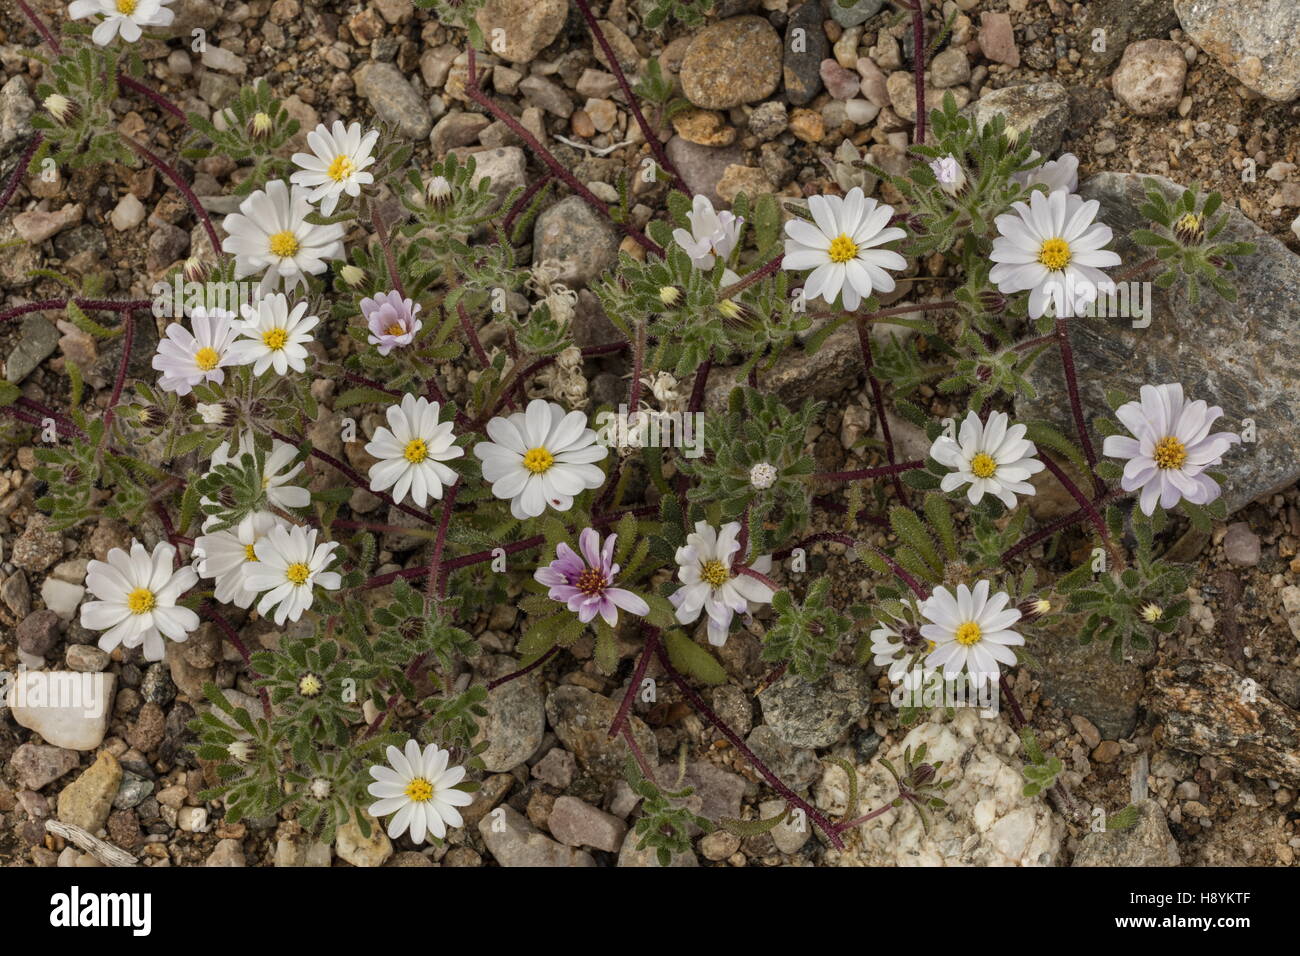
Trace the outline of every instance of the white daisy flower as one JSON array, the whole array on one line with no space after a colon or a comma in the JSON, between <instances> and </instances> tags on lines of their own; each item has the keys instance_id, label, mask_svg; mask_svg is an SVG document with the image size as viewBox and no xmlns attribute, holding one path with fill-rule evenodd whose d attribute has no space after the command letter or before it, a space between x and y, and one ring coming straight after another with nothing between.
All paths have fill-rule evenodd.
<instances>
[{"instance_id":1,"label":"white daisy flower","mask_svg":"<svg viewBox=\"0 0 1300 956\"><path fill-rule=\"evenodd\" d=\"M262 294L279 287L282 280L289 290L306 281L306 276L320 274L327 270L326 260L342 258L344 229L343 224L315 225L307 222L306 217L314 211L305 188L294 184L292 188L281 179L268 182L265 190L255 191L240 204L240 212L228 215L222 224L229 237L223 246L236 257L236 280L264 272L259 289Z\"/></svg>"},{"instance_id":2,"label":"white daisy flower","mask_svg":"<svg viewBox=\"0 0 1300 956\"><path fill-rule=\"evenodd\" d=\"M584 490L599 487L605 479L604 471L593 463L606 458L609 449L597 443L597 433L587 426L587 414L577 411L568 413L558 404L535 398L525 411L491 419L485 428L493 441L476 444L474 453L482 462L483 477L492 484L492 492L498 499L511 499L511 514L520 520L541 515L547 506L565 512L572 506L573 498Z\"/></svg>"},{"instance_id":3,"label":"white daisy flower","mask_svg":"<svg viewBox=\"0 0 1300 956\"><path fill-rule=\"evenodd\" d=\"M314 340L310 332L320 321L317 316L306 316L308 302L302 301L289 308L287 296L281 292L259 297L255 305L241 305L242 319L235 324L242 338L236 341L230 349L231 364L247 365L252 364L254 375L260 375L272 366L278 375L284 375L290 368L299 373L305 372L308 354L305 344Z\"/></svg>"},{"instance_id":4,"label":"white daisy flower","mask_svg":"<svg viewBox=\"0 0 1300 956\"><path fill-rule=\"evenodd\" d=\"M272 528L284 526L284 520L269 512L257 512L247 516L232 528L201 535L196 538L193 552L200 577L215 579L215 599L222 603L231 603L241 608L249 608L258 593L245 585L245 567L257 561L255 546ZM210 518L205 522L205 531L216 524L218 519Z\"/></svg>"},{"instance_id":5,"label":"white daisy flower","mask_svg":"<svg viewBox=\"0 0 1300 956\"><path fill-rule=\"evenodd\" d=\"M843 309L854 310L875 291L890 292L895 288L895 282L885 269L902 270L908 264L899 253L877 247L907 235L901 228L887 226L894 213L893 207L879 203L873 198L865 198L861 188L855 187L844 197L814 196L809 199L809 209L814 221L794 219L786 223L785 253L782 268L794 271L812 269L804 284L805 298L819 297L831 304L843 292Z\"/></svg>"},{"instance_id":6,"label":"white daisy flower","mask_svg":"<svg viewBox=\"0 0 1300 956\"><path fill-rule=\"evenodd\" d=\"M703 270L712 270L716 257L726 260L737 244L739 230L744 220L727 211L716 212L710 200L702 195L696 195L693 200L693 209L687 216L691 229L676 228L673 232L673 238L687 253L694 267Z\"/></svg>"},{"instance_id":7,"label":"white daisy flower","mask_svg":"<svg viewBox=\"0 0 1300 956\"><path fill-rule=\"evenodd\" d=\"M1027 189L1040 184L1047 187L1048 193L1061 189L1069 193L1077 192L1079 160L1073 153L1064 153L1057 160L1044 162L1032 169L1019 173L1013 174L1012 178ZM1042 158L1036 150L1029 155L1031 160Z\"/></svg>"},{"instance_id":8,"label":"white daisy flower","mask_svg":"<svg viewBox=\"0 0 1300 956\"><path fill-rule=\"evenodd\" d=\"M297 456L298 452L292 445L273 439L272 451L263 459L261 484L267 495L267 501L271 506L283 509L305 508L310 504L310 492L305 488L289 484L290 480L303 470L304 463L300 462L292 467L287 467ZM219 444L211 455L210 468L229 463L237 463L244 454L252 454L254 449L253 432L247 431L240 436L238 448L232 453L229 441Z\"/></svg>"},{"instance_id":9,"label":"white daisy flower","mask_svg":"<svg viewBox=\"0 0 1300 956\"><path fill-rule=\"evenodd\" d=\"M131 648L143 645L145 660L160 661L165 657L164 637L182 643L200 624L196 612L176 604L181 595L197 583L199 577L191 566L174 569L176 549L169 543L158 543L150 554L139 541L133 541L130 554L119 548L110 549L106 561L92 560L87 566L86 586L98 600L83 603L79 619L83 627L104 632L98 643L102 650L110 652L120 645Z\"/></svg>"},{"instance_id":10,"label":"white daisy flower","mask_svg":"<svg viewBox=\"0 0 1300 956\"><path fill-rule=\"evenodd\" d=\"M1134 437L1114 435L1105 438L1102 451L1108 456L1127 460L1121 482L1124 491L1140 491L1139 505L1144 514L1151 515L1157 503L1164 509L1171 509L1183 498L1196 505L1210 504L1220 496L1221 488L1204 470L1221 463L1221 457L1241 436L1230 432L1209 433L1214 421L1224 415L1221 406L1208 406L1204 400L1186 401L1180 383L1141 387L1139 401L1126 403L1116 410L1117 417Z\"/></svg>"},{"instance_id":11,"label":"white daisy flower","mask_svg":"<svg viewBox=\"0 0 1300 956\"><path fill-rule=\"evenodd\" d=\"M948 493L968 483L967 496L971 504L978 504L986 492L998 497L1008 509L1016 505L1016 495L1034 495L1036 489L1025 479L1043 470L1044 464L1035 458L1036 446L1024 438L1027 428L1022 424L1008 426L1010 418L1003 412L992 412L987 422L981 422L978 414L972 410L963 421L956 440L943 434L933 443L929 454L940 464L955 470L942 478L941 489Z\"/></svg>"},{"instance_id":12,"label":"white daisy flower","mask_svg":"<svg viewBox=\"0 0 1300 956\"><path fill-rule=\"evenodd\" d=\"M341 194L356 198L363 186L374 182L373 174L364 171L375 162L372 152L379 136L378 131L372 130L362 134L361 124L356 122L347 127L336 119L331 130L322 123L306 137L312 153L294 153L291 160L302 169L290 176L290 182L311 189L307 197L310 202L320 201L320 211L326 216L332 215Z\"/></svg>"},{"instance_id":13,"label":"white daisy flower","mask_svg":"<svg viewBox=\"0 0 1300 956\"><path fill-rule=\"evenodd\" d=\"M372 796L379 798L367 811L376 818L394 814L387 827L388 837L395 839L409 829L413 842L423 843L427 834L438 839L445 838L448 827L461 827L464 821L456 808L470 805L473 799L470 793L454 788L466 777L463 766L448 767L450 752L430 743L421 751L418 743L412 739L405 744L405 753L390 745L386 752L390 767L375 765L368 770L375 781L366 788Z\"/></svg>"},{"instance_id":14,"label":"white daisy flower","mask_svg":"<svg viewBox=\"0 0 1300 956\"><path fill-rule=\"evenodd\" d=\"M989 596L990 583L983 579L971 590L964 584L958 585L955 596L943 586L936 587L931 596L920 605L920 612L930 623L921 626L921 636L935 643L935 647L924 660L927 667L943 668L945 678L955 678L965 669L977 688L983 688L990 678L997 679L1000 674L1000 664L1015 665L1016 657L1010 646L1024 645L1024 637L1008 628L1021 618L1021 612L1014 607L1006 609L1011 597L1003 591Z\"/></svg>"},{"instance_id":15,"label":"white daisy flower","mask_svg":"<svg viewBox=\"0 0 1300 956\"><path fill-rule=\"evenodd\" d=\"M196 307L190 310L192 333L180 322L170 323L151 363L153 368L162 373L158 384L163 389L183 396L189 394L195 386L204 382L224 382L223 366L233 364L229 352L236 335L234 314L225 310Z\"/></svg>"},{"instance_id":16,"label":"white daisy flower","mask_svg":"<svg viewBox=\"0 0 1300 956\"><path fill-rule=\"evenodd\" d=\"M140 39L143 27L166 26L172 24L175 14L167 7L173 0L73 0L68 9L68 16L73 20L85 19L100 15L104 17L93 30L92 39L96 45L105 46L118 35L126 42L134 42Z\"/></svg>"},{"instance_id":17,"label":"white daisy flower","mask_svg":"<svg viewBox=\"0 0 1300 956\"><path fill-rule=\"evenodd\" d=\"M725 645L734 613L751 614L759 604L770 603L774 592L760 580L745 574L732 572L733 561L745 558L739 554L740 522L728 522L718 532L706 522L699 521L683 546L676 551L675 559L679 567L678 579L684 585L668 597L676 609L677 620L684 625L695 622L703 611L708 615L708 638L711 645ZM750 566L764 576L771 571L772 560L770 554L754 559Z\"/></svg>"},{"instance_id":18,"label":"white daisy flower","mask_svg":"<svg viewBox=\"0 0 1300 956\"><path fill-rule=\"evenodd\" d=\"M455 445L452 422L440 423L440 404L409 394L404 395L400 404L389 407L386 412L389 427L378 427L365 452L380 460L369 469L370 491L379 492L392 488L393 499L400 504L409 495L417 506L424 507L429 500L441 500L444 486L454 485L459 475L443 462L463 457L465 448Z\"/></svg>"},{"instance_id":19,"label":"white daisy flower","mask_svg":"<svg viewBox=\"0 0 1300 956\"><path fill-rule=\"evenodd\" d=\"M257 606L258 613L266 616L274 609L273 620L282 627L286 620L297 621L305 610L313 604L314 587L318 585L327 590L338 590L342 583L341 575L325 569L331 564L338 542L325 542L317 545L317 531L297 525L273 527L254 544L255 561L247 563L244 570L244 586L263 595Z\"/></svg>"},{"instance_id":20,"label":"white daisy flower","mask_svg":"<svg viewBox=\"0 0 1300 956\"><path fill-rule=\"evenodd\" d=\"M888 678L895 683L901 682L914 671L926 671L918 657L918 653L922 648L909 645L900 632L880 621L880 625L869 633L874 664L879 667L887 668ZM935 645L933 641L927 641L924 649L928 651L933 650Z\"/></svg>"},{"instance_id":21,"label":"white daisy flower","mask_svg":"<svg viewBox=\"0 0 1300 956\"><path fill-rule=\"evenodd\" d=\"M1048 195L1035 191L1027 202L1012 203L1014 214L1002 214L995 221L1000 234L994 241L990 258L996 263L989 275L1000 291L1007 294L1030 290L1029 317L1040 318L1051 304L1056 316L1064 318L1081 314L1102 290L1110 291L1114 284L1100 269L1121 264L1117 253L1103 249L1112 239L1111 227L1094 222L1100 204L1095 200L1085 201L1078 196L1059 190Z\"/></svg>"}]
</instances>

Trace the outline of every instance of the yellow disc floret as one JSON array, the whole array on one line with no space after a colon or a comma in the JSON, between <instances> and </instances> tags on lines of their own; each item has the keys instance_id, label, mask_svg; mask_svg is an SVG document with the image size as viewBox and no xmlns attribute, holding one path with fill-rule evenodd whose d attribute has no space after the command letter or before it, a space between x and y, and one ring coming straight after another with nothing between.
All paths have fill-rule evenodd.
<instances>
[{"instance_id":1,"label":"yellow disc floret","mask_svg":"<svg viewBox=\"0 0 1300 956\"><path fill-rule=\"evenodd\" d=\"M284 230L270 236L268 243L270 252L274 255L280 257L292 257L299 251L299 242L297 236L290 230Z\"/></svg>"},{"instance_id":2,"label":"yellow disc floret","mask_svg":"<svg viewBox=\"0 0 1300 956\"><path fill-rule=\"evenodd\" d=\"M351 176L355 171L355 165L350 157L346 155L340 154L334 158L327 170L327 175L336 182L341 182Z\"/></svg>"},{"instance_id":3,"label":"yellow disc floret","mask_svg":"<svg viewBox=\"0 0 1300 956\"><path fill-rule=\"evenodd\" d=\"M1043 241L1038 256L1038 262L1050 270L1055 271L1063 270L1071 261L1072 255L1069 244L1066 240L1059 238L1054 238Z\"/></svg>"},{"instance_id":4,"label":"yellow disc floret","mask_svg":"<svg viewBox=\"0 0 1300 956\"><path fill-rule=\"evenodd\" d=\"M407 443L404 450L404 458L409 462L413 464L418 464L424 461L428 455L428 451L426 443L422 439L416 438Z\"/></svg>"},{"instance_id":5,"label":"yellow disc floret","mask_svg":"<svg viewBox=\"0 0 1300 956\"><path fill-rule=\"evenodd\" d=\"M1187 451L1185 445L1177 438L1173 436L1167 436L1156 443L1153 455L1154 461L1157 467L1164 470L1181 468L1187 460Z\"/></svg>"},{"instance_id":6,"label":"yellow disc floret","mask_svg":"<svg viewBox=\"0 0 1300 956\"><path fill-rule=\"evenodd\" d=\"M833 263L844 263L856 258L858 254L858 245L846 234L842 234L831 241L828 250L828 256Z\"/></svg>"},{"instance_id":7,"label":"yellow disc floret","mask_svg":"<svg viewBox=\"0 0 1300 956\"><path fill-rule=\"evenodd\" d=\"M429 781L421 777L415 777L407 785L405 789L406 796L412 801L418 803L428 802L433 797L433 786Z\"/></svg>"},{"instance_id":8,"label":"yellow disc floret","mask_svg":"<svg viewBox=\"0 0 1300 956\"><path fill-rule=\"evenodd\" d=\"M543 447L537 447L527 451L523 457L523 465L530 472L534 474L542 474L551 468L555 460L553 455Z\"/></svg>"},{"instance_id":9,"label":"yellow disc floret","mask_svg":"<svg viewBox=\"0 0 1300 956\"><path fill-rule=\"evenodd\" d=\"M701 567L700 572L701 579L707 583L713 588L721 587L730 578L730 572L722 562L717 560L706 561Z\"/></svg>"},{"instance_id":10,"label":"yellow disc floret","mask_svg":"<svg viewBox=\"0 0 1300 956\"><path fill-rule=\"evenodd\" d=\"M246 544L244 547L246 561L251 562L258 562L259 559L257 558L254 544Z\"/></svg>"},{"instance_id":11,"label":"yellow disc floret","mask_svg":"<svg viewBox=\"0 0 1300 956\"><path fill-rule=\"evenodd\" d=\"M967 621L958 626L955 632L955 640L958 644L968 647L973 645L979 642L982 633L979 624L974 621Z\"/></svg>"},{"instance_id":12,"label":"yellow disc floret","mask_svg":"<svg viewBox=\"0 0 1300 956\"><path fill-rule=\"evenodd\" d=\"M310 575L310 569L308 565L299 561L288 566L285 573L287 578L291 583L301 586L306 582Z\"/></svg>"},{"instance_id":13,"label":"yellow disc floret","mask_svg":"<svg viewBox=\"0 0 1300 956\"><path fill-rule=\"evenodd\" d=\"M195 364L198 369L205 372L213 370L220 360L220 356L218 352L210 347L203 347L196 352L194 358Z\"/></svg>"},{"instance_id":14,"label":"yellow disc floret","mask_svg":"<svg viewBox=\"0 0 1300 956\"><path fill-rule=\"evenodd\" d=\"M126 603L131 613L138 615L151 611L156 606L156 599L154 594L146 588L136 588L129 593Z\"/></svg>"},{"instance_id":15,"label":"yellow disc floret","mask_svg":"<svg viewBox=\"0 0 1300 956\"><path fill-rule=\"evenodd\" d=\"M266 347L273 350L278 350L283 349L287 342L288 334L284 329L276 327L263 332L261 339Z\"/></svg>"},{"instance_id":16,"label":"yellow disc floret","mask_svg":"<svg viewBox=\"0 0 1300 956\"><path fill-rule=\"evenodd\" d=\"M977 477L982 479L986 479L992 476L996 470L996 461L988 454L984 452L979 452L972 458L970 467L973 474Z\"/></svg>"},{"instance_id":17,"label":"yellow disc floret","mask_svg":"<svg viewBox=\"0 0 1300 956\"><path fill-rule=\"evenodd\" d=\"M116 0L116 8L118 13L129 16L135 12L137 5L137 0Z\"/></svg>"}]
</instances>

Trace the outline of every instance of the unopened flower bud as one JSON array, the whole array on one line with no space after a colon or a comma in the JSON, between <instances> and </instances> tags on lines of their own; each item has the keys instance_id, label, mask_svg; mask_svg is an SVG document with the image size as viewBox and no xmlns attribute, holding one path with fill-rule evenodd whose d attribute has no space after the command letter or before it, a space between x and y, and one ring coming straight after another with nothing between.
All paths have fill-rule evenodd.
<instances>
[{"instance_id":1,"label":"unopened flower bud","mask_svg":"<svg viewBox=\"0 0 1300 956\"><path fill-rule=\"evenodd\" d=\"M67 124L76 113L77 108L75 103L65 96L58 93L52 93L44 99L43 104L45 108L56 121L62 124Z\"/></svg>"},{"instance_id":2,"label":"unopened flower bud","mask_svg":"<svg viewBox=\"0 0 1300 956\"><path fill-rule=\"evenodd\" d=\"M249 135L255 139L266 139L271 133L274 125L272 117L268 114L264 112L257 112L250 120L248 126Z\"/></svg>"},{"instance_id":3,"label":"unopened flower bud","mask_svg":"<svg viewBox=\"0 0 1300 956\"><path fill-rule=\"evenodd\" d=\"M213 403L197 403L197 410L202 420L205 424L224 427L229 427L235 424L239 415L237 409L233 403L228 401Z\"/></svg>"},{"instance_id":4,"label":"unopened flower bud","mask_svg":"<svg viewBox=\"0 0 1300 956\"><path fill-rule=\"evenodd\" d=\"M436 175L428 182L426 193L429 203L440 205L449 201L452 195L452 185L443 175Z\"/></svg>"},{"instance_id":5,"label":"unopened flower bud","mask_svg":"<svg viewBox=\"0 0 1300 956\"><path fill-rule=\"evenodd\" d=\"M202 283L207 277L208 273L207 267L199 257L195 256L191 256L186 259L182 265L182 275L186 282Z\"/></svg>"},{"instance_id":6,"label":"unopened flower bud","mask_svg":"<svg viewBox=\"0 0 1300 956\"><path fill-rule=\"evenodd\" d=\"M156 406L147 406L142 408L139 414L139 419L142 424L150 428L160 428L167 424L168 417L162 409Z\"/></svg>"},{"instance_id":7,"label":"unopened flower bud","mask_svg":"<svg viewBox=\"0 0 1300 956\"><path fill-rule=\"evenodd\" d=\"M302 675L298 683L298 693L304 697L313 698L317 696L324 690L324 683L320 677L309 672Z\"/></svg>"},{"instance_id":8,"label":"unopened flower bud","mask_svg":"<svg viewBox=\"0 0 1300 956\"><path fill-rule=\"evenodd\" d=\"M1163 609L1154 603L1150 603L1142 608L1141 612L1143 620L1149 624L1153 624L1159 621L1163 618Z\"/></svg>"},{"instance_id":9,"label":"unopened flower bud","mask_svg":"<svg viewBox=\"0 0 1300 956\"><path fill-rule=\"evenodd\" d=\"M718 310L724 318L733 320L741 317L744 313L744 307L738 303L731 299L724 299L717 303Z\"/></svg>"},{"instance_id":10,"label":"unopened flower bud","mask_svg":"<svg viewBox=\"0 0 1300 956\"><path fill-rule=\"evenodd\" d=\"M681 291L675 286L662 286L659 291L659 299L663 305L670 308L675 306L681 300Z\"/></svg>"},{"instance_id":11,"label":"unopened flower bud","mask_svg":"<svg viewBox=\"0 0 1300 956\"><path fill-rule=\"evenodd\" d=\"M986 312L995 315L1000 315L1005 311L1008 305L1008 298L996 290L985 290L979 294L978 299L981 308Z\"/></svg>"},{"instance_id":12,"label":"unopened flower bud","mask_svg":"<svg viewBox=\"0 0 1300 956\"><path fill-rule=\"evenodd\" d=\"M935 778L936 773L934 767L927 763L922 763L915 768L912 775L912 781L914 785L918 787L923 786Z\"/></svg>"},{"instance_id":13,"label":"unopened flower bud","mask_svg":"<svg viewBox=\"0 0 1300 956\"><path fill-rule=\"evenodd\" d=\"M340 276L345 283L350 286L355 287L359 286L365 279L365 272L360 267L351 264L343 266L340 270Z\"/></svg>"}]
</instances>

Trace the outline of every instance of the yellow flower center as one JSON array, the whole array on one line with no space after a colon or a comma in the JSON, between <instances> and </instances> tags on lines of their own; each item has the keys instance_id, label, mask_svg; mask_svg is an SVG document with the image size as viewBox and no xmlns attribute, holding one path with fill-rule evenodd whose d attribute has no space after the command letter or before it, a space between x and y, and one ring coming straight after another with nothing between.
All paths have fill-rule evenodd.
<instances>
[{"instance_id":1,"label":"yellow flower center","mask_svg":"<svg viewBox=\"0 0 1300 956\"><path fill-rule=\"evenodd\" d=\"M1053 271L1059 271L1063 269L1070 263L1072 256L1069 244L1066 240L1059 238L1054 238L1043 241L1038 256L1038 262Z\"/></svg>"},{"instance_id":2,"label":"yellow flower center","mask_svg":"<svg viewBox=\"0 0 1300 956\"><path fill-rule=\"evenodd\" d=\"M981 637L981 628L975 621L966 621L957 628L955 634L955 639L958 644L968 647L977 643Z\"/></svg>"},{"instance_id":3,"label":"yellow flower center","mask_svg":"<svg viewBox=\"0 0 1300 956\"><path fill-rule=\"evenodd\" d=\"M418 803L428 802L433 797L433 785L427 780L420 777L415 777L407 785L405 789L406 796L412 801Z\"/></svg>"},{"instance_id":4,"label":"yellow flower center","mask_svg":"<svg viewBox=\"0 0 1300 956\"><path fill-rule=\"evenodd\" d=\"M527 451L523 457L523 465L530 472L534 474L540 474L545 472L553 466L555 458L546 448L538 447Z\"/></svg>"},{"instance_id":5,"label":"yellow flower center","mask_svg":"<svg viewBox=\"0 0 1300 956\"><path fill-rule=\"evenodd\" d=\"M129 593L126 603L131 613L137 615L149 612L156 606L156 600L154 594L146 588L136 588Z\"/></svg>"},{"instance_id":6,"label":"yellow flower center","mask_svg":"<svg viewBox=\"0 0 1300 956\"><path fill-rule=\"evenodd\" d=\"M340 154L334 158L327 170L327 175L336 182L341 182L352 175L355 171L355 165L349 156Z\"/></svg>"},{"instance_id":7,"label":"yellow flower center","mask_svg":"<svg viewBox=\"0 0 1300 956\"><path fill-rule=\"evenodd\" d=\"M1156 443L1153 458L1158 468L1163 469L1178 469L1183 466L1187 458L1187 450L1183 443L1174 436L1167 436Z\"/></svg>"},{"instance_id":8,"label":"yellow flower center","mask_svg":"<svg viewBox=\"0 0 1300 956\"><path fill-rule=\"evenodd\" d=\"M399 323L394 323L385 329L385 334L387 335L396 337L405 334L405 328Z\"/></svg>"},{"instance_id":9,"label":"yellow flower center","mask_svg":"<svg viewBox=\"0 0 1300 956\"><path fill-rule=\"evenodd\" d=\"M307 564L296 562L288 566L285 573L288 580L292 583L300 586L305 583L310 575L310 569Z\"/></svg>"},{"instance_id":10,"label":"yellow flower center","mask_svg":"<svg viewBox=\"0 0 1300 956\"><path fill-rule=\"evenodd\" d=\"M217 351L209 347L203 347L196 352L194 358L195 363L198 369L205 372L210 371L215 368L221 358Z\"/></svg>"},{"instance_id":11,"label":"yellow flower center","mask_svg":"<svg viewBox=\"0 0 1300 956\"><path fill-rule=\"evenodd\" d=\"M251 562L259 562L255 552L255 548L254 544L248 544L244 546L246 561Z\"/></svg>"},{"instance_id":12,"label":"yellow flower center","mask_svg":"<svg viewBox=\"0 0 1300 956\"><path fill-rule=\"evenodd\" d=\"M276 350L283 349L287 342L287 331L281 328L273 328L262 333L262 341L269 349Z\"/></svg>"},{"instance_id":13,"label":"yellow flower center","mask_svg":"<svg viewBox=\"0 0 1300 956\"><path fill-rule=\"evenodd\" d=\"M701 578L713 588L721 587L730 577L730 572L722 562L717 560L711 560L706 562L701 566L700 573Z\"/></svg>"},{"instance_id":14,"label":"yellow flower center","mask_svg":"<svg viewBox=\"0 0 1300 956\"><path fill-rule=\"evenodd\" d=\"M984 479L991 477L996 471L996 462L990 455L984 452L979 452L971 460L971 470L974 475L979 478Z\"/></svg>"},{"instance_id":15,"label":"yellow flower center","mask_svg":"<svg viewBox=\"0 0 1300 956\"><path fill-rule=\"evenodd\" d=\"M116 8L119 14L130 15L135 12L137 5L137 0L116 0Z\"/></svg>"},{"instance_id":16,"label":"yellow flower center","mask_svg":"<svg viewBox=\"0 0 1300 956\"><path fill-rule=\"evenodd\" d=\"M407 443L404 452L404 456L407 461L413 464L418 464L425 460L428 455L428 451L426 443L421 439L416 438Z\"/></svg>"},{"instance_id":17,"label":"yellow flower center","mask_svg":"<svg viewBox=\"0 0 1300 956\"><path fill-rule=\"evenodd\" d=\"M279 257L292 257L299 251L299 240L291 230L285 230L269 236L269 249L272 254Z\"/></svg>"},{"instance_id":18,"label":"yellow flower center","mask_svg":"<svg viewBox=\"0 0 1300 956\"><path fill-rule=\"evenodd\" d=\"M831 261L837 263L844 263L856 258L858 253L858 245L846 234L842 234L831 241L828 250L828 254Z\"/></svg>"}]
</instances>

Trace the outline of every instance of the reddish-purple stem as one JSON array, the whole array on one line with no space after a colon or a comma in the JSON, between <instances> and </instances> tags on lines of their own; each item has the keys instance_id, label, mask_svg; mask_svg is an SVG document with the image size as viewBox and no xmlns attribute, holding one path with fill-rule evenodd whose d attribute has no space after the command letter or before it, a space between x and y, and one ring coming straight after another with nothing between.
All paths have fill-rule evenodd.
<instances>
[{"instance_id":1,"label":"reddish-purple stem","mask_svg":"<svg viewBox=\"0 0 1300 956\"><path fill-rule=\"evenodd\" d=\"M608 731L608 737L613 738L619 733L628 717L650 661L659 644L660 632L658 628L645 626L645 644L630 679L628 688Z\"/></svg>"},{"instance_id":2,"label":"reddish-purple stem","mask_svg":"<svg viewBox=\"0 0 1300 956\"><path fill-rule=\"evenodd\" d=\"M837 480L846 481L891 476L925 467L925 462L920 460L914 460L906 462L884 466L840 472L814 474L812 478L820 480Z\"/></svg>"},{"instance_id":3,"label":"reddish-purple stem","mask_svg":"<svg viewBox=\"0 0 1300 956\"><path fill-rule=\"evenodd\" d=\"M860 347L867 377L871 391L873 408L880 425L885 444L887 461L892 465L897 464L896 453L892 435L886 415L882 388L873 371L874 361L868 325L863 321L857 321L857 325ZM899 477L896 473L893 477L894 488L901 502L906 506L910 506L909 497Z\"/></svg>"},{"instance_id":4,"label":"reddish-purple stem","mask_svg":"<svg viewBox=\"0 0 1300 956\"><path fill-rule=\"evenodd\" d=\"M233 627L215 608L211 603L205 602L200 609L203 616L216 625L226 638L237 650L249 670L251 676L255 679L262 677L252 665L251 655L247 647ZM262 705L264 717L269 720L273 717L268 693L265 687L259 687L258 692Z\"/></svg>"},{"instance_id":5,"label":"reddish-purple stem","mask_svg":"<svg viewBox=\"0 0 1300 956\"><path fill-rule=\"evenodd\" d=\"M39 148L44 139L43 134L37 132L20 157L3 191L0 195L0 212L4 209L14 194L34 155Z\"/></svg>"},{"instance_id":6,"label":"reddish-purple stem","mask_svg":"<svg viewBox=\"0 0 1300 956\"><path fill-rule=\"evenodd\" d=\"M161 158L133 139L124 135L123 138L130 147L162 173L181 193L202 224L209 238L214 254L221 255L223 251L222 243L208 214L189 185L180 174Z\"/></svg>"}]
</instances>

